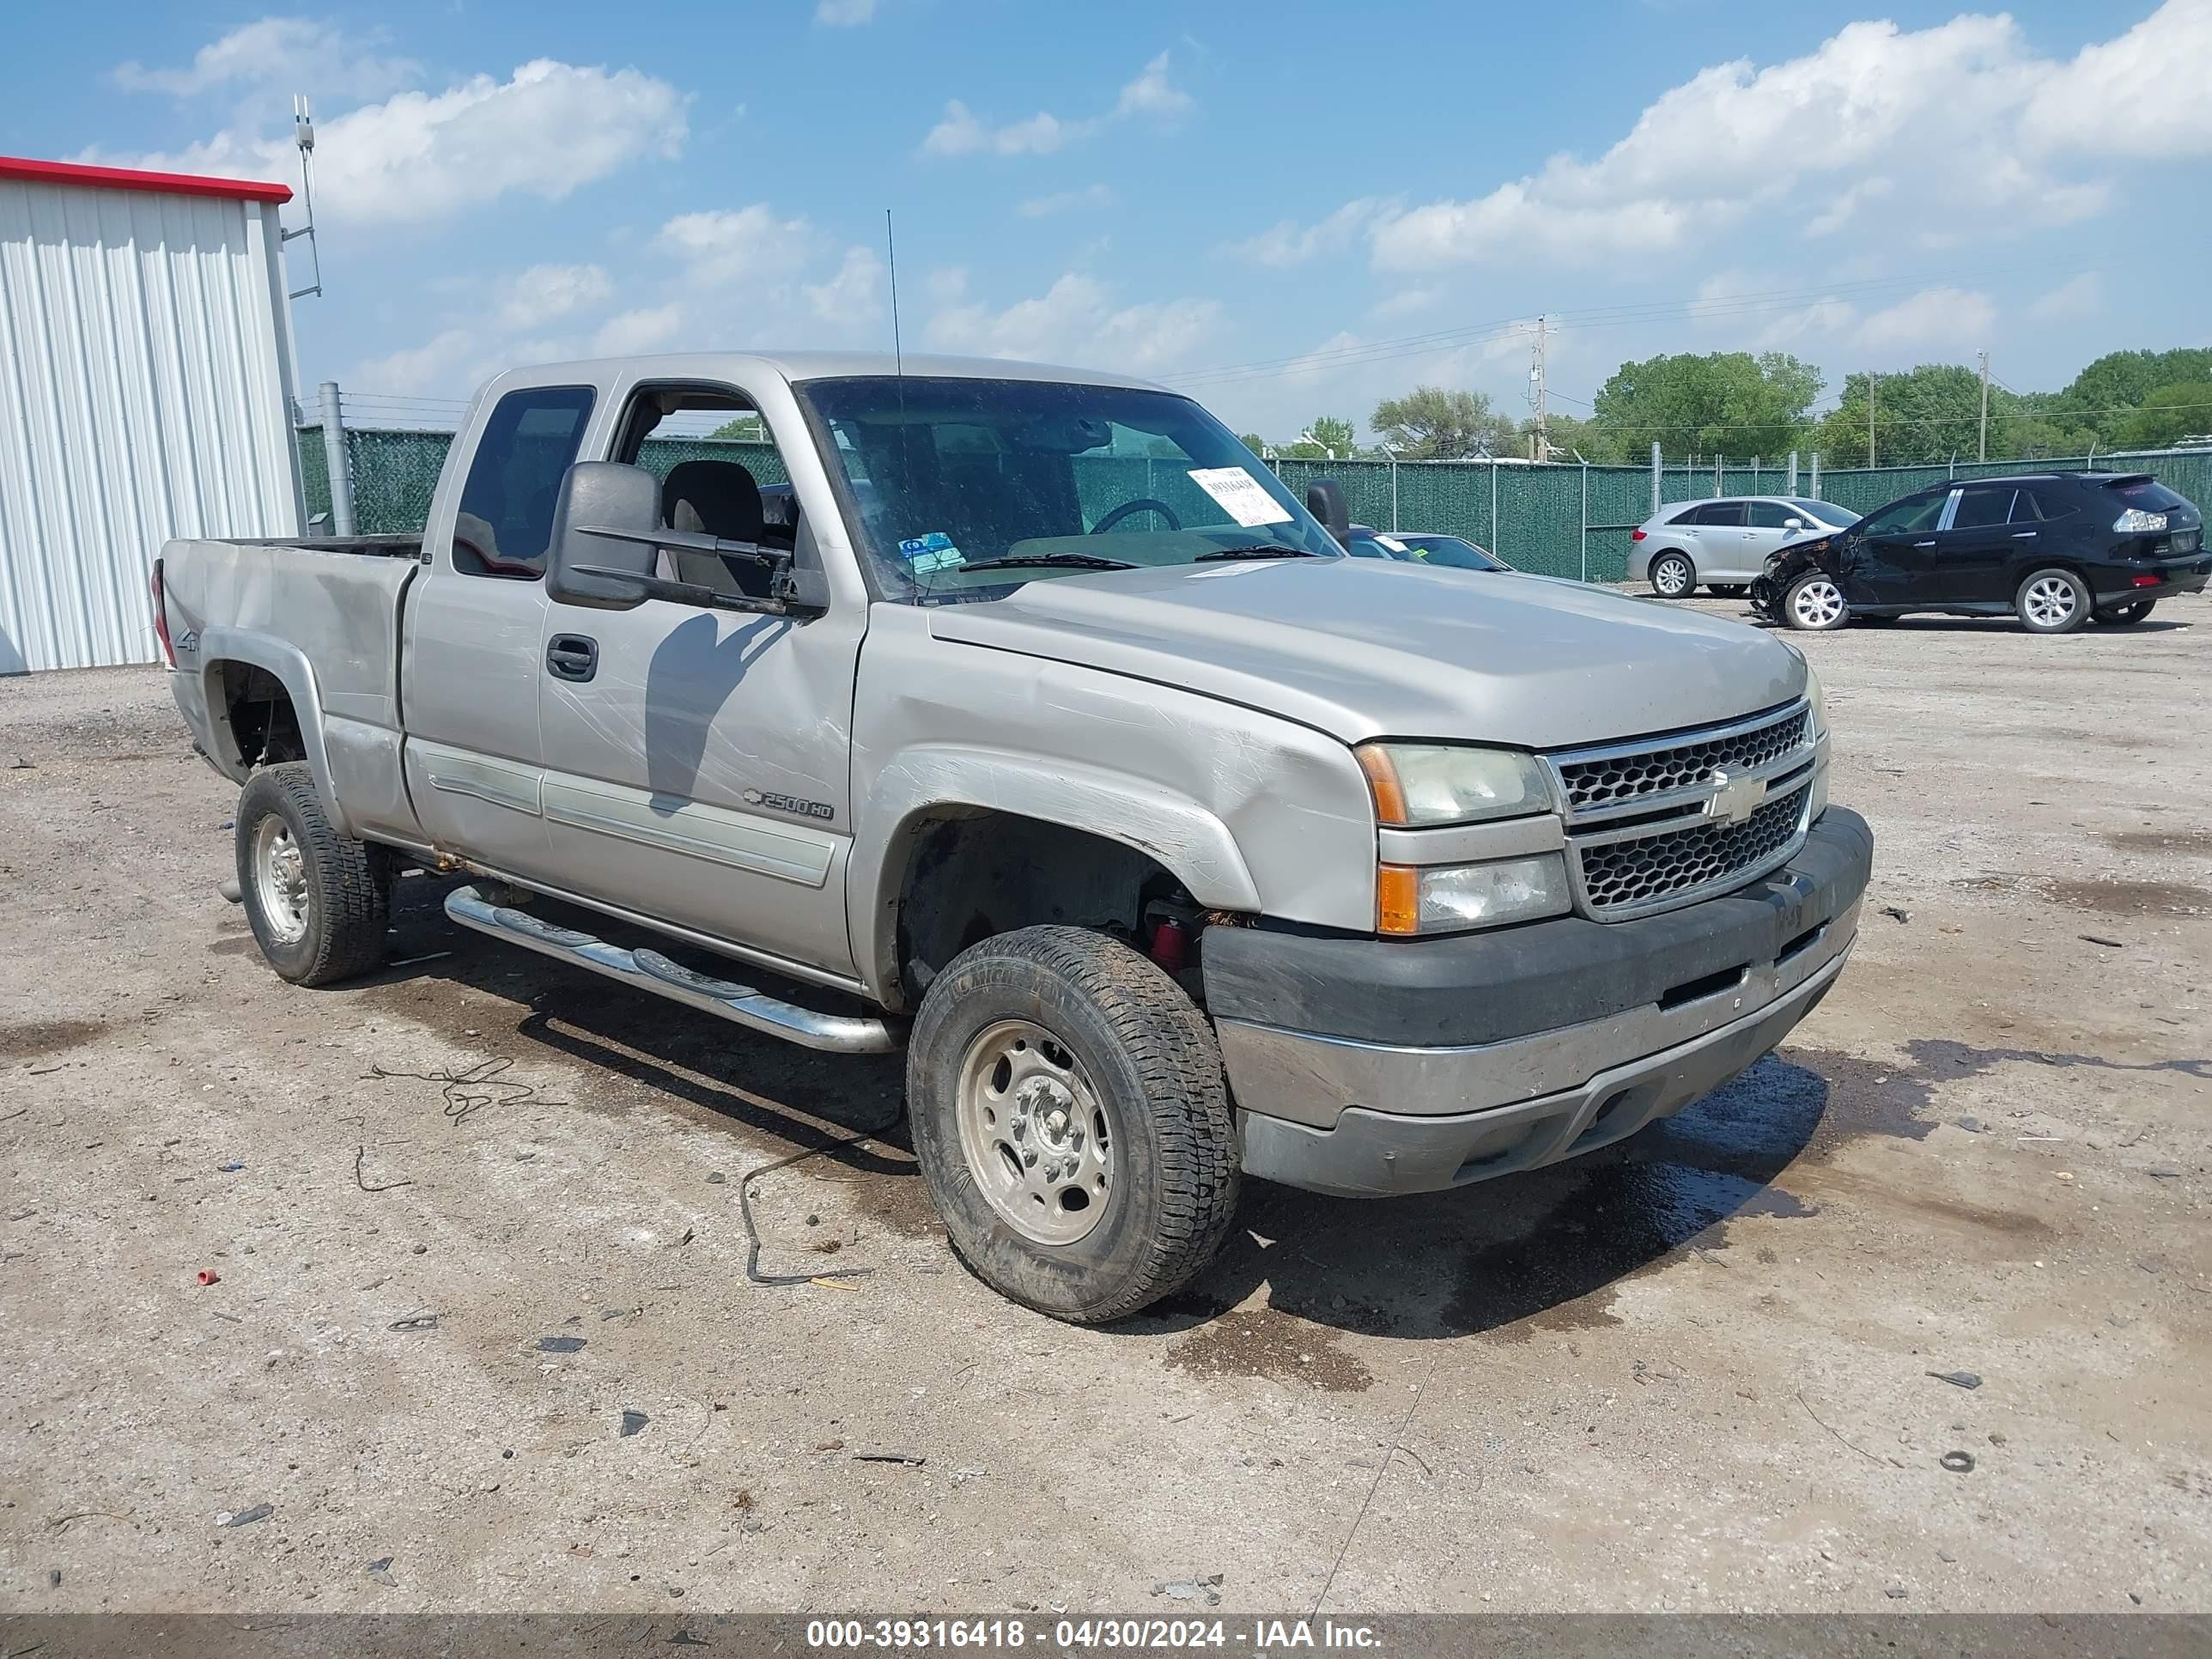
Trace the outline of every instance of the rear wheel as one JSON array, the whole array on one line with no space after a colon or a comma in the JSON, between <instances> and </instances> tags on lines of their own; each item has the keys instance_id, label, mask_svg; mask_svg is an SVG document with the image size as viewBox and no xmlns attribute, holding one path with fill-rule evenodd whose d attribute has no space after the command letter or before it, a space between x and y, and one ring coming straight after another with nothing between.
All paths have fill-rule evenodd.
<instances>
[{"instance_id":1,"label":"rear wheel","mask_svg":"<svg viewBox=\"0 0 2212 1659\"><path fill-rule=\"evenodd\" d=\"M2156 602L2147 599L2124 605L2100 609L2093 612L2092 621L2100 625L2119 627L2132 626L2143 621L2151 614Z\"/></svg>"},{"instance_id":2,"label":"rear wheel","mask_svg":"<svg viewBox=\"0 0 2212 1659\"><path fill-rule=\"evenodd\" d=\"M1829 631L1844 626L1850 617L1849 607L1837 583L1825 574L1814 574L1802 577L1790 587L1783 605L1784 619L1790 628L1804 631Z\"/></svg>"},{"instance_id":3,"label":"rear wheel","mask_svg":"<svg viewBox=\"0 0 2212 1659\"><path fill-rule=\"evenodd\" d=\"M1696 582L1694 568L1687 556L1678 551L1668 551L1660 556L1650 566L1649 575L1654 592L1662 598L1672 599L1687 597L1694 592Z\"/></svg>"},{"instance_id":4,"label":"rear wheel","mask_svg":"<svg viewBox=\"0 0 2212 1659\"><path fill-rule=\"evenodd\" d=\"M1217 1254L1233 1219L1239 1188L1238 1155L1218 1049L1203 1015L1166 972L1127 946L1085 929L1038 926L991 938L960 954L932 983L917 1016L908 1053L908 1098L914 1149L932 1200L959 1255L986 1284L1017 1302L1073 1323L1101 1323L1133 1314L1184 1284Z\"/></svg>"},{"instance_id":5,"label":"rear wheel","mask_svg":"<svg viewBox=\"0 0 2212 1659\"><path fill-rule=\"evenodd\" d=\"M248 779L235 818L235 865L244 908L264 957L281 976L297 984L322 985L371 970L382 962L386 944L387 870L379 850L341 835L327 819L307 765L295 761L264 769Z\"/></svg>"},{"instance_id":6,"label":"rear wheel","mask_svg":"<svg viewBox=\"0 0 2212 1659\"><path fill-rule=\"evenodd\" d=\"M2092 595L2081 577L2071 570L2052 568L2034 572L2023 581L2016 595L2015 610L2024 627L2032 633L2054 635L2075 632L2088 620L2092 607Z\"/></svg>"}]
</instances>

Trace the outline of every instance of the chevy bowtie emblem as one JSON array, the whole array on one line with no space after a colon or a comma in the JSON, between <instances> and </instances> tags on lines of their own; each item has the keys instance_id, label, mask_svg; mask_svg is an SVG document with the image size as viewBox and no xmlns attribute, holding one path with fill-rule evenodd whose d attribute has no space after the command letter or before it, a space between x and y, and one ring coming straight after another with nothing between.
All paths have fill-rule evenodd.
<instances>
[{"instance_id":1,"label":"chevy bowtie emblem","mask_svg":"<svg viewBox=\"0 0 2212 1659\"><path fill-rule=\"evenodd\" d=\"M1765 780L1755 777L1731 777L1725 770L1715 769L1711 779L1716 791L1705 805L1705 816L1711 822L1740 824L1747 822L1766 799L1767 789Z\"/></svg>"}]
</instances>

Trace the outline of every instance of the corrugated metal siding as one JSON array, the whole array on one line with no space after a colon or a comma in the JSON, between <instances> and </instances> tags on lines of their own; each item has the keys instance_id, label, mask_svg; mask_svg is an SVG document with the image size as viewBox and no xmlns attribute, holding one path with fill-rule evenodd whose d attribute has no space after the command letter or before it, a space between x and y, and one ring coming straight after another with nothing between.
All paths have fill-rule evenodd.
<instances>
[{"instance_id":1,"label":"corrugated metal siding","mask_svg":"<svg viewBox=\"0 0 2212 1659\"><path fill-rule=\"evenodd\" d=\"M298 535L301 526L299 483L290 416L290 343L274 207L255 202L0 181L0 672L155 660L148 593L149 564L169 537Z\"/></svg>"}]
</instances>

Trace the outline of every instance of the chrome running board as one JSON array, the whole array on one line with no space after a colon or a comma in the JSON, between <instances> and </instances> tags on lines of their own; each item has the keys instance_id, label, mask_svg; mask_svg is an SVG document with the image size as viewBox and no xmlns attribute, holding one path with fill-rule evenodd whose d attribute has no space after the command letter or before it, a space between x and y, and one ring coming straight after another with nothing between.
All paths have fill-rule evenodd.
<instances>
[{"instance_id":1,"label":"chrome running board","mask_svg":"<svg viewBox=\"0 0 2212 1659\"><path fill-rule=\"evenodd\" d=\"M851 1054L895 1053L903 1046L904 1029L878 1017L823 1014L763 994L751 988L696 973L650 949L628 950L580 931L555 925L510 906L494 904L473 885L463 885L448 893L444 907L448 916L461 926L503 939L750 1028L816 1050Z\"/></svg>"}]
</instances>

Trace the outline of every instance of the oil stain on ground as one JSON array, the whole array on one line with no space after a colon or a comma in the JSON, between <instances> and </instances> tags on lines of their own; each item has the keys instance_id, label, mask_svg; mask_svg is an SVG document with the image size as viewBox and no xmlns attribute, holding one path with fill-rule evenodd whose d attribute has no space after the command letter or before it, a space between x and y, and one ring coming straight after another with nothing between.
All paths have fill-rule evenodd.
<instances>
[{"instance_id":1,"label":"oil stain on ground","mask_svg":"<svg viewBox=\"0 0 2212 1659\"><path fill-rule=\"evenodd\" d=\"M27 1061L75 1049L99 1038L105 1028L96 1020L60 1019L0 1024L0 1060Z\"/></svg>"},{"instance_id":2,"label":"oil stain on ground","mask_svg":"<svg viewBox=\"0 0 2212 1659\"><path fill-rule=\"evenodd\" d=\"M1363 1363L1339 1346L1336 1332L1271 1307L1230 1311L1216 1311L1170 1346L1165 1358L1170 1366L1200 1377L1236 1376L1263 1378L1283 1383L1302 1382L1328 1393L1362 1393L1372 1386L1373 1375ZM1154 1311L1173 1315L1177 1309L1163 1305Z\"/></svg>"},{"instance_id":3,"label":"oil stain on ground","mask_svg":"<svg viewBox=\"0 0 2212 1659\"><path fill-rule=\"evenodd\" d=\"M2171 915L2199 915L2212 908L2212 892L2185 884L2157 881L2054 879L2044 884L2052 900L2070 908L2114 915L2148 917Z\"/></svg>"},{"instance_id":4,"label":"oil stain on ground","mask_svg":"<svg viewBox=\"0 0 2212 1659\"><path fill-rule=\"evenodd\" d=\"M2212 830L2142 830L2106 834L2103 839L2116 850L2156 854L2180 854L2212 860Z\"/></svg>"}]
</instances>

